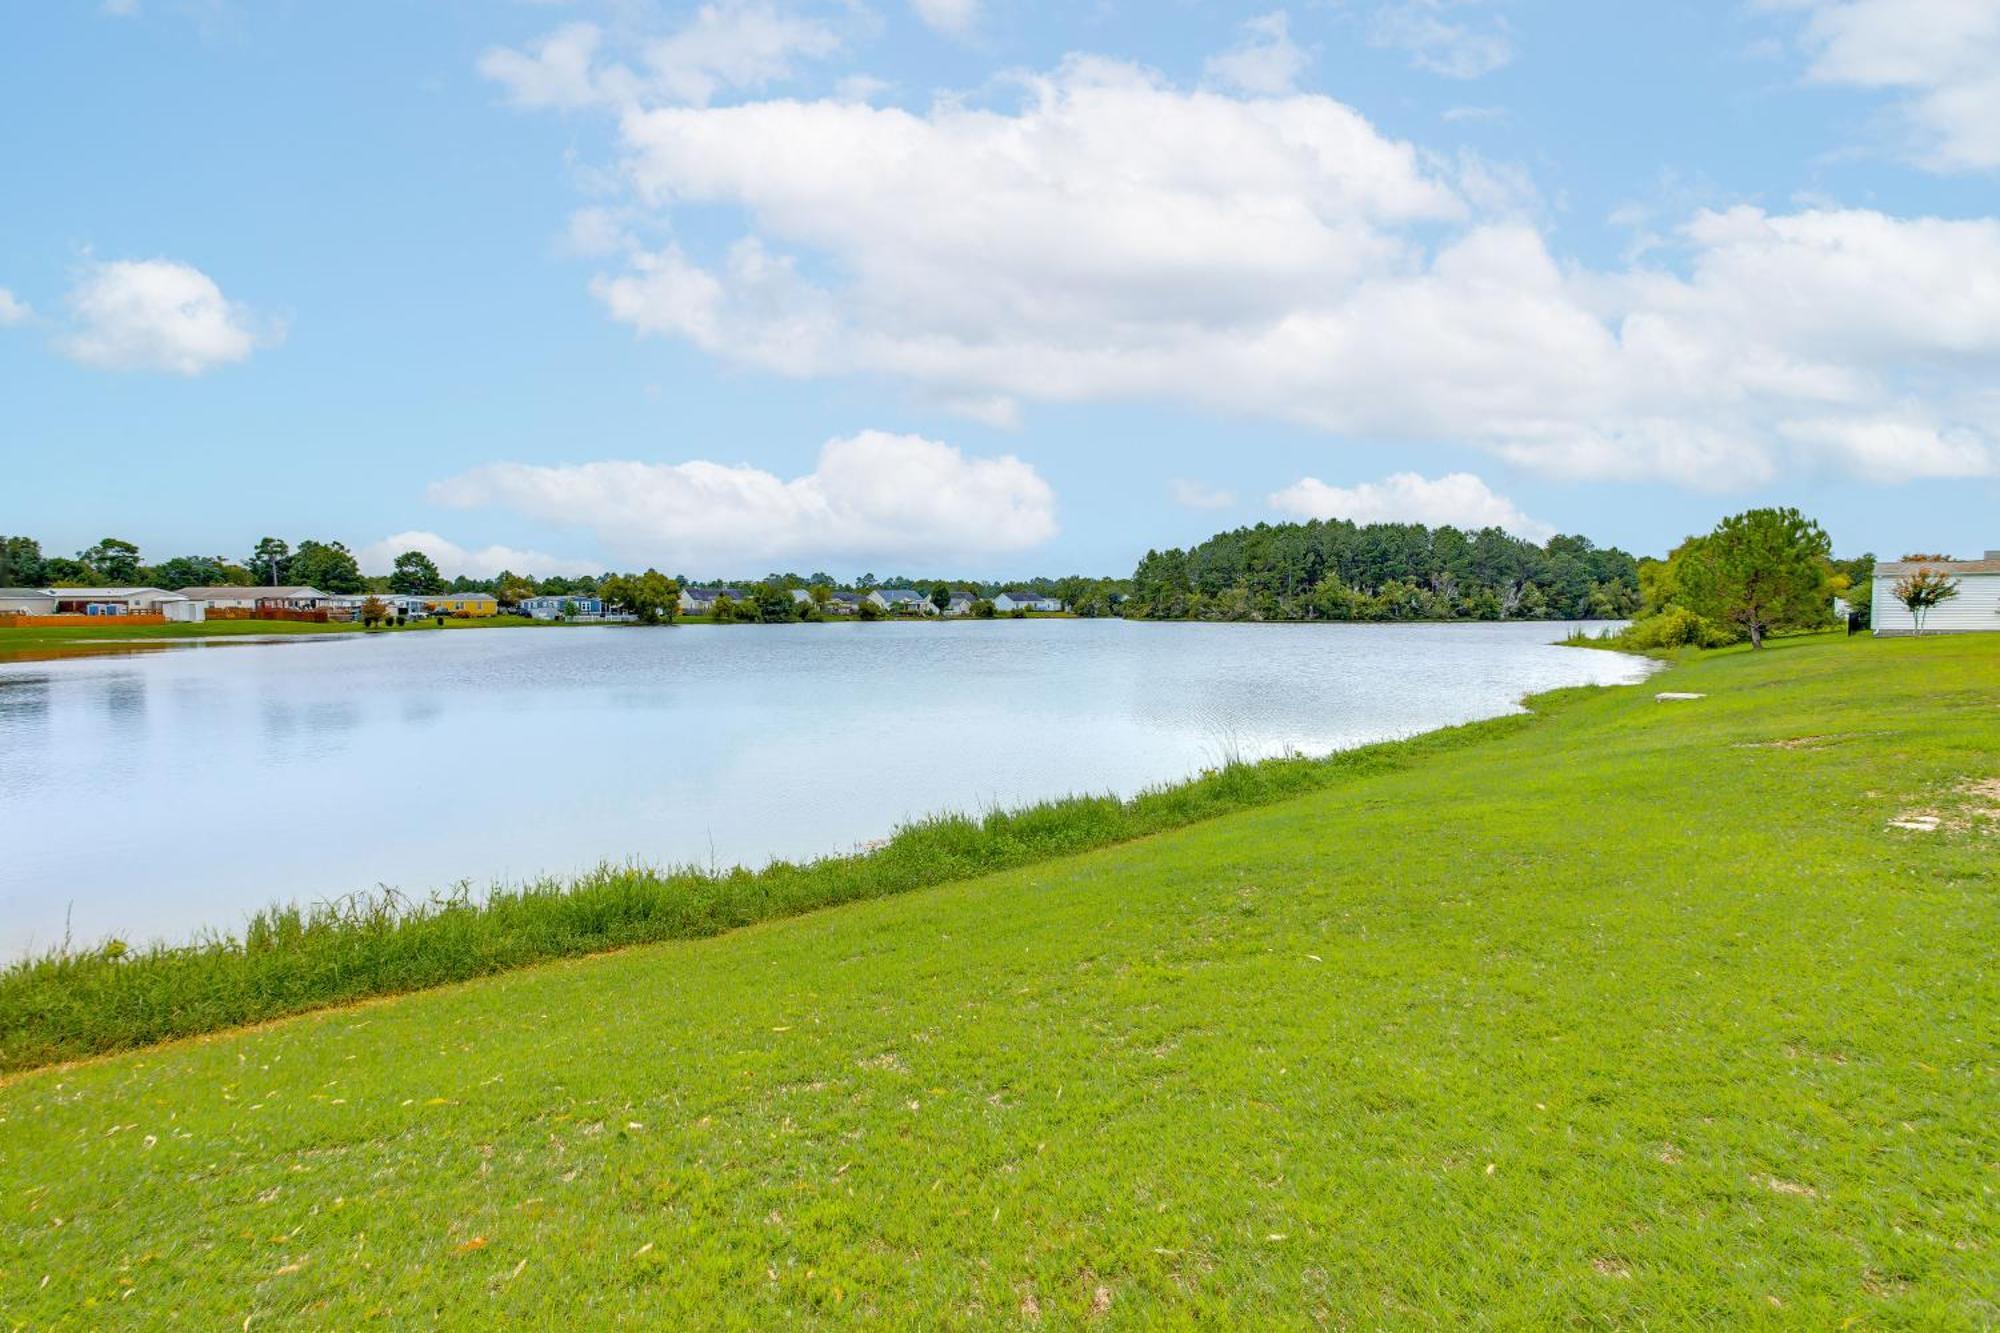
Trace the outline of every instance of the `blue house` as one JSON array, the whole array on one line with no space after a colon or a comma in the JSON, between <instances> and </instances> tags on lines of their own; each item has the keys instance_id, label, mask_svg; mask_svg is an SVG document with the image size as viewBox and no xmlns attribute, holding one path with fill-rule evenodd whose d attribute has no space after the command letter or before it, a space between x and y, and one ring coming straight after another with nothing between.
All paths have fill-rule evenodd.
<instances>
[{"instance_id":1,"label":"blue house","mask_svg":"<svg viewBox=\"0 0 2000 1333\"><path fill-rule=\"evenodd\" d=\"M540 596L523 599L518 606L522 613L536 620L554 620L566 617L572 619L602 619L606 608L603 601L595 596L573 594Z\"/></svg>"}]
</instances>

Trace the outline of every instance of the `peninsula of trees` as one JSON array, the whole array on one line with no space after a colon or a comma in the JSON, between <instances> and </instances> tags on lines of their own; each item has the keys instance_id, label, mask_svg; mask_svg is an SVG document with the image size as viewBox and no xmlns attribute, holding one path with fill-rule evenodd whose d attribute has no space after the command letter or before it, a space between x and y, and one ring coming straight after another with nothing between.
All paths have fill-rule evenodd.
<instances>
[{"instance_id":1,"label":"peninsula of trees","mask_svg":"<svg viewBox=\"0 0 2000 1333\"><path fill-rule=\"evenodd\" d=\"M1387 523L1363 525L1332 520L1258 525L1217 535L1187 550L1149 551L1134 573L1126 615L1158 619L1390 621L1404 620L1602 619L1627 617L1641 605L1638 562L1622 549L1598 547L1582 536L1557 536L1540 546L1493 526L1473 533L1449 526Z\"/></svg>"}]
</instances>

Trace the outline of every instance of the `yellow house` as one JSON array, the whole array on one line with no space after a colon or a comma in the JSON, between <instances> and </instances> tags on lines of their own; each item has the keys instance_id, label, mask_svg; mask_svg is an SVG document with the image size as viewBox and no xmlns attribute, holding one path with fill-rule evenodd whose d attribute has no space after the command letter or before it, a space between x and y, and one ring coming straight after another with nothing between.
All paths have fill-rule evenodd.
<instances>
[{"instance_id":1,"label":"yellow house","mask_svg":"<svg viewBox=\"0 0 2000 1333\"><path fill-rule=\"evenodd\" d=\"M451 593L428 598L429 604L434 612L471 618L491 617L498 613L499 606L496 598L486 593Z\"/></svg>"}]
</instances>

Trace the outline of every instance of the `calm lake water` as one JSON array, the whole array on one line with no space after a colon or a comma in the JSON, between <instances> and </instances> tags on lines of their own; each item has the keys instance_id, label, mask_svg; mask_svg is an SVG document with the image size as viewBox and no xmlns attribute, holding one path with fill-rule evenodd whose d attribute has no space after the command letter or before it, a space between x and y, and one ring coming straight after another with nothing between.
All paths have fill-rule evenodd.
<instances>
[{"instance_id":1,"label":"calm lake water","mask_svg":"<svg viewBox=\"0 0 2000 1333\"><path fill-rule=\"evenodd\" d=\"M1237 756L1324 752L1511 711L1525 694L1564 685L1631 683L1648 669L1634 657L1550 645L1568 624L1377 626L1147 625L1108 621L1002 622L457 632L238 644L213 641L146 655L0 665L0 949L12 956L71 938L184 939L202 926L237 930L250 910L277 900L311 901L386 884L417 895L467 879L480 887L619 861L732 864L847 851L925 813L977 810L1076 792L1131 793Z\"/></svg>"}]
</instances>

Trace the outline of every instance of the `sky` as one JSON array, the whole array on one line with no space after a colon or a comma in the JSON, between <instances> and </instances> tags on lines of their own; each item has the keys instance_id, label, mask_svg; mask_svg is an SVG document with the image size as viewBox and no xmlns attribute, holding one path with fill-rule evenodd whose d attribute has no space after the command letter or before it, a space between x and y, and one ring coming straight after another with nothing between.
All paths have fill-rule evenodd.
<instances>
[{"instance_id":1,"label":"sky","mask_svg":"<svg viewBox=\"0 0 2000 1333\"><path fill-rule=\"evenodd\" d=\"M244 555L261 535L345 540L373 573L414 547L452 573L572 574L627 567L742 578L773 571L1125 574L1143 553L1244 524L1319 516L1501 526L1537 541L1561 530L1652 555L1748 506L1789 503L1820 519L1841 554L2000 549L2000 0L1299 0L1285 8L1191 0L343 0L62 0L0 9L0 528L69 554L110 533L147 553Z\"/></svg>"}]
</instances>

